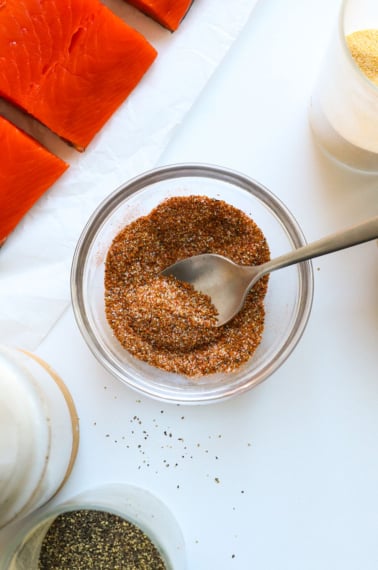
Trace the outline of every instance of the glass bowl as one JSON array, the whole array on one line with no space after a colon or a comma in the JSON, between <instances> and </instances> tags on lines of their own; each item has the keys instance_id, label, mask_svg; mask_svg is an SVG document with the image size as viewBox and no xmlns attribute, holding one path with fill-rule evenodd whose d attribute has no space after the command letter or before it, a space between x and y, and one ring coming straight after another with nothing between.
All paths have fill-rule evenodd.
<instances>
[{"instance_id":1,"label":"glass bowl","mask_svg":"<svg viewBox=\"0 0 378 570\"><path fill-rule=\"evenodd\" d=\"M58 516L65 513L90 510L105 512L118 517L134 525L147 536L155 547L168 570L185 570L187 567L184 537L177 521L170 509L156 496L146 489L131 484L121 483L106 483L106 484L86 490L62 503L40 509L32 514L18 530L12 534L5 552L0 552L0 567L4 570L38 570L41 548L46 535L48 531ZM76 549L76 556L81 550Z\"/></svg>"},{"instance_id":2,"label":"glass bowl","mask_svg":"<svg viewBox=\"0 0 378 570\"><path fill-rule=\"evenodd\" d=\"M108 371L134 389L143 394L160 400L177 403L194 404L215 402L243 393L255 386L276 371L291 353L301 337L309 317L313 295L313 274L311 262L307 261L272 273L269 279L268 291L265 300L265 325L262 340L256 351L249 361L233 372L205 375L198 378L190 378L159 369L137 359L127 352L113 335L105 317L104 290L104 266L107 252L114 238L123 227L139 217L146 215L166 198L177 196L202 195L222 200L243 211L255 221L265 235L272 258L299 247L306 243L301 230L293 216L279 199L257 182L241 174L215 166L196 164L178 164L159 168L143 174L121 186L105 199L90 218L79 239L73 259L71 277L71 293L74 313L81 333L94 355Z\"/></svg>"}]
</instances>

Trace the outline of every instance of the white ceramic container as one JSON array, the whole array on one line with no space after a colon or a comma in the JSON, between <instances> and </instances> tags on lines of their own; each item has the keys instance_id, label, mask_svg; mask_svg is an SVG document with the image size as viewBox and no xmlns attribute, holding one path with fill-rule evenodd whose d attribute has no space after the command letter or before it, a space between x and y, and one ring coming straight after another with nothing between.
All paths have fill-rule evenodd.
<instances>
[{"instance_id":1,"label":"white ceramic container","mask_svg":"<svg viewBox=\"0 0 378 570\"><path fill-rule=\"evenodd\" d=\"M0 346L0 529L25 516L45 503L58 492L70 474L77 454L79 437L78 418L72 397L64 383L48 364L35 355L16 349Z\"/></svg>"}]
</instances>

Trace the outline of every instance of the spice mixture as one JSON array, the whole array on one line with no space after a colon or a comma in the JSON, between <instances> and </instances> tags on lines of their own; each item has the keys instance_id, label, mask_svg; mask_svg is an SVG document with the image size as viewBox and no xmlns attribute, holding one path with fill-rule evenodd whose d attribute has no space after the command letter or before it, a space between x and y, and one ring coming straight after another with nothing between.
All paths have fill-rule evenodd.
<instances>
[{"instance_id":1,"label":"spice mixture","mask_svg":"<svg viewBox=\"0 0 378 570\"><path fill-rule=\"evenodd\" d=\"M172 197L161 203L148 215L137 219L125 227L115 238L108 252L105 269L105 303L107 319L117 339L126 350L139 359L159 368L193 377L218 372L231 372L250 358L261 341L265 315L263 302L267 288L267 277L262 278L249 293L244 307L234 319L222 327L216 327L216 310L209 297L196 291L189 285L173 278L159 275L162 270L181 259L203 253L215 253L223 255L238 263L248 265L263 263L269 259L269 249L264 236L253 220L241 211L223 201L203 196Z\"/></svg>"},{"instance_id":2,"label":"spice mixture","mask_svg":"<svg viewBox=\"0 0 378 570\"><path fill-rule=\"evenodd\" d=\"M354 59L361 70L372 82L378 85L378 29L369 29L365 30L360 30L348 35L346 38L348 46Z\"/></svg>"},{"instance_id":3,"label":"spice mixture","mask_svg":"<svg viewBox=\"0 0 378 570\"><path fill-rule=\"evenodd\" d=\"M43 541L39 557L39 570L167 570L164 562L155 546L143 531L133 524L116 515L102 511L90 510L80 510L61 514L55 520L49 529Z\"/></svg>"}]
</instances>

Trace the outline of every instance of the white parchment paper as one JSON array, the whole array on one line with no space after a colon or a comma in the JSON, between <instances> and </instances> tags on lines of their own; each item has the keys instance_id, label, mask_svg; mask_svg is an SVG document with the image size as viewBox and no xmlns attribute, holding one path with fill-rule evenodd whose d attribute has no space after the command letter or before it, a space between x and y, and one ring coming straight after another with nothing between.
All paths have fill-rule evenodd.
<instances>
[{"instance_id":1,"label":"white parchment paper","mask_svg":"<svg viewBox=\"0 0 378 570\"><path fill-rule=\"evenodd\" d=\"M40 140L45 146L68 162L71 167L38 202L25 217L0 250L0 342L33 350L46 335L70 302L69 278L72 255L81 230L92 212L103 198L128 179L155 166L175 130L183 121L188 111L240 32L252 12L258 0L196 0L178 30L173 35L119 0L106 0L106 4L125 21L143 33L158 51L157 59L141 82L127 100L112 117L84 153L80 154L67 146L42 126L22 115L4 103L0 103L0 112Z\"/></svg>"}]
</instances>

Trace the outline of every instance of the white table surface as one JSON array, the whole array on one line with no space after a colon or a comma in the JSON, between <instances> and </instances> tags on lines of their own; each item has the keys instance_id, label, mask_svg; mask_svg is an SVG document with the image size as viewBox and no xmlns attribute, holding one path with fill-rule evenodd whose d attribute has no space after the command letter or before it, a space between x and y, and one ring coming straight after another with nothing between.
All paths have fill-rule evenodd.
<instances>
[{"instance_id":1,"label":"white table surface","mask_svg":"<svg viewBox=\"0 0 378 570\"><path fill-rule=\"evenodd\" d=\"M108 481L132 482L148 489L161 498L177 517L186 541L188 570L339 570L376 570L378 566L378 352L377 245L376 241L314 260L315 293L312 313L304 336L286 363L265 382L243 396L213 405L189 407L163 404L137 394L103 370L82 340L70 308L36 351L56 369L71 390L80 416L81 442L77 461L70 479L55 502L69 498L81 490ZM243 32L184 121L159 164L196 161L231 167L260 181L283 200L296 217L309 241L375 215L378 208L378 177L359 175L331 163L315 146L306 118L310 95L330 33L337 18L338 0L260 0Z\"/></svg>"}]
</instances>

